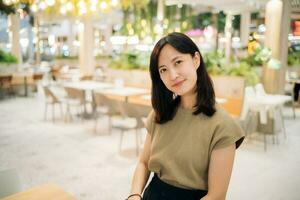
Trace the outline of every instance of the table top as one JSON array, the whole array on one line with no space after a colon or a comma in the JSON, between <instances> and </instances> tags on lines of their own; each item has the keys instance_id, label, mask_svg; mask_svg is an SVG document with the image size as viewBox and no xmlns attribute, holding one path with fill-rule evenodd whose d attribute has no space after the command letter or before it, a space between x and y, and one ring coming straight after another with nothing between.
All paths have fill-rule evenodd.
<instances>
[{"instance_id":1,"label":"table top","mask_svg":"<svg viewBox=\"0 0 300 200\"><path fill-rule=\"evenodd\" d=\"M46 185L38 186L30 189L26 191L11 195L0 200L76 200L76 198L59 187L53 184L48 184Z\"/></svg>"},{"instance_id":2,"label":"table top","mask_svg":"<svg viewBox=\"0 0 300 200\"><path fill-rule=\"evenodd\" d=\"M300 78L290 78L286 80L287 82L292 83L300 83Z\"/></svg>"},{"instance_id":3,"label":"table top","mask_svg":"<svg viewBox=\"0 0 300 200\"><path fill-rule=\"evenodd\" d=\"M113 87L111 88L107 88L100 91L94 91L97 92L102 93L106 95L119 96L123 97L134 96L139 95L148 94L151 92L147 89L132 87Z\"/></svg>"},{"instance_id":4,"label":"table top","mask_svg":"<svg viewBox=\"0 0 300 200\"><path fill-rule=\"evenodd\" d=\"M64 88L65 87L68 87L83 90L101 90L107 88L109 88L113 87L113 84L109 83L94 81L81 81L77 82L69 82L63 83Z\"/></svg>"},{"instance_id":5,"label":"table top","mask_svg":"<svg viewBox=\"0 0 300 200\"><path fill-rule=\"evenodd\" d=\"M151 106L151 95L149 94L144 94L136 96L135 96L131 98L129 98L129 102L140 104L144 105ZM226 100L228 99L224 98L217 97L216 100L217 103L222 105L223 104L224 104L228 101Z\"/></svg>"},{"instance_id":6,"label":"table top","mask_svg":"<svg viewBox=\"0 0 300 200\"><path fill-rule=\"evenodd\" d=\"M264 95L252 97L246 100L252 105L259 106L275 106L282 105L287 102L292 100L292 98L291 96L283 95L275 95L267 94L269 95Z\"/></svg>"}]
</instances>

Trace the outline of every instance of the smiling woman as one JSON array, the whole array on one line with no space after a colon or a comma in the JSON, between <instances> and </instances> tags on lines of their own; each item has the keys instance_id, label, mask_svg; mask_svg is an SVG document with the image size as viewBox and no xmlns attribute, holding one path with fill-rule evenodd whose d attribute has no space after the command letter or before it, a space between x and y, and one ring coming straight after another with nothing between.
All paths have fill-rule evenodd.
<instances>
[{"instance_id":1,"label":"smiling woman","mask_svg":"<svg viewBox=\"0 0 300 200\"><path fill-rule=\"evenodd\" d=\"M148 200L196 200L225 199L234 161L235 149L239 147L245 135L240 127L215 101L215 95L212 82L206 70L200 51L192 40L184 34L178 33L171 33L158 41L152 52L150 62L150 71L152 82L152 104L153 110L147 118L146 126L148 133L143 152L140 156L133 178L131 192L127 200L141 199ZM151 171L155 174L145 190L144 189Z\"/></svg>"}]
</instances>

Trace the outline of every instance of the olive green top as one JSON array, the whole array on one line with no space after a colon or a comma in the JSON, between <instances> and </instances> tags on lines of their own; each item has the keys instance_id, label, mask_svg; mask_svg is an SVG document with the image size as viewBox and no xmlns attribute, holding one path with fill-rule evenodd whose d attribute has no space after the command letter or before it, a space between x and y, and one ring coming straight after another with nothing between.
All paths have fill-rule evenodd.
<instances>
[{"instance_id":1,"label":"olive green top","mask_svg":"<svg viewBox=\"0 0 300 200\"><path fill-rule=\"evenodd\" d=\"M163 124L154 123L154 110L150 113L147 119L146 126L148 132L151 136L151 151L148 166L149 170L156 173L163 181L174 186L189 189L197 189L208 190L208 169L210 157L212 150L225 147L235 143L237 149L242 142L244 137L244 132L235 120L231 118L228 113L218 106L216 107L217 111L211 118L203 114L193 115L191 110L179 107L176 114L173 119Z\"/></svg>"}]
</instances>

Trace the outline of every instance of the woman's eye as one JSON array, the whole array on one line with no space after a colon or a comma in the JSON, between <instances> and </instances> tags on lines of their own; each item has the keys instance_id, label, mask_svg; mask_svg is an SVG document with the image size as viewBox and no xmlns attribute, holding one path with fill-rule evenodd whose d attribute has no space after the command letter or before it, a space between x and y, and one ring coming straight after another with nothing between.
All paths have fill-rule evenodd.
<instances>
[{"instance_id":1,"label":"woman's eye","mask_svg":"<svg viewBox=\"0 0 300 200\"><path fill-rule=\"evenodd\" d=\"M167 69L163 68L159 70L160 73L164 73L166 70Z\"/></svg>"},{"instance_id":2,"label":"woman's eye","mask_svg":"<svg viewBox=\"0 0 300 200\"><path fill-rule=\"evenodd\" d=\"M178 65L183 62L180 60L179 60L175 62L175 65Z\"/></svg>"}]
</instances>

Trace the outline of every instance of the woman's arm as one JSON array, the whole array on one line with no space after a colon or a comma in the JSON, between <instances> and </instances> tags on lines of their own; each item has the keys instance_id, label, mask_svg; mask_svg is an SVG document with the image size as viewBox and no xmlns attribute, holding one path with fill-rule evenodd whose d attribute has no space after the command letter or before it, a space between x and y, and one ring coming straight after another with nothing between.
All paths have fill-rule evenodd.
<instances>
[{"instance_id":1,"label":"woman's arm","mask_svg":"<svg viewBox=\"0 0 300 200\"><path fill-rule=\"evenodd\" d=\"M131 190L130 194L141 194L148 180L150 173L148 170L148 163L150 155L151 140L151 136L148 134L147 133L146 140L144 146L143 152L140 155L138 163L134 173ZM128 198L131 199L129 200L140 199L140 198L135 196L135 197Z\"/></svg>"},{"instance_id":2,"label":"woman's arm","mask_svg":"<svg viewBox=\"0 0 300 200\"><path fill-rule=\"evenodd\" d=\"M234 144L227 147L214 150L212 152L210 160L208 176L208 194L200 200L225 200L228 187L230 179L233 166L234 159L235 153L235 144Z\"/></svg>"}]
</instances>

